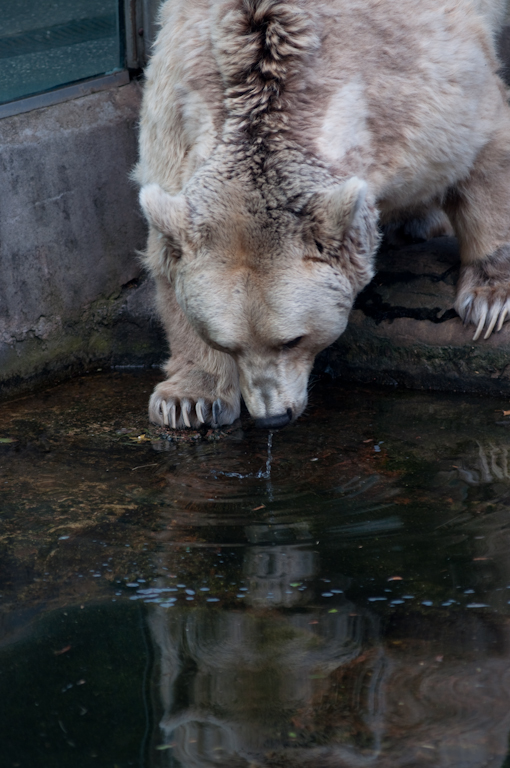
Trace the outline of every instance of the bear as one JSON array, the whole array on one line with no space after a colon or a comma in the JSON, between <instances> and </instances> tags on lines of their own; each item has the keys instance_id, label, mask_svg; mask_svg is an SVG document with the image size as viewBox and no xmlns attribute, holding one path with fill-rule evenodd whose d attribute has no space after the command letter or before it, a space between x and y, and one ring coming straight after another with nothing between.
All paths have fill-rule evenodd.
<instances>
[{"instance_id":1,"label":"bear","mask_svg":"<svg viewBox=\"0 0 510 768\"><path fill-rule=\"evenodd\" d=\"M307 406L308 380L316 355L343 334L356 296L372 280L382 224L438 211L451 224L459 242L461 265L454 304L461 321L475 325L475 339L501 329L510 310L510 110L494 42L506 10L502 0L348 0L169 0L160 7L160 29L146 74L140 124L140 151L135 177L140 186L140 204L150 226L144 261L156 284L156 303L172 353L165 367L167 379L156 386L149 403L150 421L174 428L230 425L240 414L241 395L256 426L275 430L298 418Z\"/></svg>"}]
</instances>

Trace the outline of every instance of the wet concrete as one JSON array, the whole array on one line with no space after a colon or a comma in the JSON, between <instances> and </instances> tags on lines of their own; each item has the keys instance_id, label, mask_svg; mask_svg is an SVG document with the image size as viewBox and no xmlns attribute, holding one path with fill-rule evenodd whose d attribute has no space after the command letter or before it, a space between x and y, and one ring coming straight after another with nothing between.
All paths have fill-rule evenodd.
<instances>
[{"instance_id":1,"label":"wet concrete","mask_svg":"<svg viewBox=\"0 0 510 768\"><path fill-rule=\"evenodd\" d=\"M0 707L0 733L5 766L217 766L389 766L499 767L508 765L510 645L509 400L342 387L327 377L314 383L309 410L295 425L273 435L270 456L267 433L254 429L246 416L230 430L173 434L147 425L146 404L158 373L99 372L0 406L0 679L5 692Z\"/></svg>"}]
</instances>

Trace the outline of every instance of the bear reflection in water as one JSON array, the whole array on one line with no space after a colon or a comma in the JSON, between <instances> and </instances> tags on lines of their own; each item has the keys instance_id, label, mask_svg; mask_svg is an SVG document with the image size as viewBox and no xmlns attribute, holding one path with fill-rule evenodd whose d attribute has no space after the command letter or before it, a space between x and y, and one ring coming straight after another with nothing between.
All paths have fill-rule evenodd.
<instances>
[{"instance_id":1,"label":"bear reflection in water","mask_svg":"<svg viewBox=\"0 0 510 768\"><path fill-rule=\"evenodd\" d=\"M187 557L214 583L219 570L226 585L220 602L167 608L149 605L149 623L160 663L157 679L163 710L156 740L171 768L359 768L371 765L377 768L502 768L507 754L510 725L510 638L508 620L510 542L508 515L510 481L506 461L509 442L505 428L495 421L494 402L425 395L382 396L377 410L362 411L371 395L365 391L357 402L355 423L314 416L293 455L292 434L283 432L273 439L272 502L268 501L267 481L256 476L265 465L264 436L255 432L256 453L233 439L227 453L220 445L193 448L196 458L192 466L175 443L168 443L167 499L160 538L163 565L186 584ZM244 598L227 602L228 572L243 589ZM348 453L349 431L361 430L354 451ZM375 452L371 434L381 441L381 452ZM385 595L388 601L372 602L370 597ZM387 580L398 573L403 581Z\"/></svg>"},{"instance_id":2,"label":"bear reflection in water","mask_svg":"<svg viewBox=\"0 0 510 768\"><path fill-rule=\"evenodd\" d=\"M490 484L498 480L510 480L509 468L509 445L505 443L498 445L493 442L489 442L485 445L478 442L478 456L472 465L468 465L464 458L460 460L459 475L467 484L475 486L485 484Z\"/></svg>"},{"instance_id":3,"label":"bear reflection in water","mask_svg":"<svg viewBox=\"0 0 510 768\"><path fill-rule=\"evenodd\" d=\"M184 768L205 768L216 765L225 768L323 767L346 768L374 765L383 768L430 766L476 768L486 765L500 765L506 753L510 723L510 632L507 624L482 614L450 613L442 626L416 614L408 626L405 619L393 641L384 636L379 615L344 598L334 609L317 608L318 594L311 588L288 595L289 581L312 584L321 567L306 525L299 524L297 530L259 525L247 528L247 537L253 546L247 550L242 570L248 587L243 610L150 608L149 623L159 659L157 683L163 708L159 739L170 748L174 765ZM286 537L300 543L275 545L275 539Z\"/></svg>"},{"instance_id":4,"label":"bear reflection in water","mask_svg":"<svg viewBox=\"0 0 510 768\"><path fill-rule=\"evenodd\" d=\"M381 647L376 645L378 619L366 613L359 613L348 603L336 613L323 615L314 612L280 613L262 611L226 612L201 610L175 613L157 607L149 620L153 635L161 654L161 695L165 713L160 724L164 744L173 744L173 753L183 767L194 768L211 765L266 765L264 754L291 749L300 760L324 751L322 744L336 743L346 756L353 750L366 758L379 754L384 725L385 680L391 667Z\"/></svg>"},{"instance_id":5,"label":"bear reflection in water","mask_svg":"<svg viewBox=\"0 0 510 768\"><path fill-rule=\"evenodd\" d=\"M455 638L446 661L432 655L426 645L406 651L389 652L380 641L378 618L347 602L337 613L272 611L220 612L216 610L170 611L156 607L151 610L150 627L160 655L160 693L164 711L160 724L160 736L182 768L281 766L353 768L373 764L384 768L430 766L480 768L484 765L500 765L506 753L510 723L510 634L477 617L463 618L448 628ZM475 651L493 649L495 643L499 647L482 671L473 658Z\"/></svg>"}]
</instances>

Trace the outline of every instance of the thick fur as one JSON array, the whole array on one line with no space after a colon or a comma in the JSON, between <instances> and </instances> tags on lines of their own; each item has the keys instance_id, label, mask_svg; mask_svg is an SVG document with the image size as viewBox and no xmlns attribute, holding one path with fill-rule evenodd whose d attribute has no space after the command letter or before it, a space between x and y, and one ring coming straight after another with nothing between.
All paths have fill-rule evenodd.
<instances>
[{"instance_id":1,"label":"thick fur","mask_svg":"<svg viewBox=\"0 0 510 768\"><path fill-rule=\"evenodd\" d=\"M307 380L315 355L344 331L354 299L371 278L379 224L405 218L411 231L425 231L414 219L425 216L432 228L450 221L460 241L462 266L456 307L462 318L489 333L505 321L510 291L510 112L493 43L507 5L500 0L295 0L171 0L162 6L160 31L148 71L141 121L140 160L135 174L142 188L141 204L151 226L145 261L157 281L158 304L172 350L167 375L150 400L150 419L175 426L229 423L238 415L241 391L253 418L297 417L306 405Z\"/></svg>"}]
</instances>

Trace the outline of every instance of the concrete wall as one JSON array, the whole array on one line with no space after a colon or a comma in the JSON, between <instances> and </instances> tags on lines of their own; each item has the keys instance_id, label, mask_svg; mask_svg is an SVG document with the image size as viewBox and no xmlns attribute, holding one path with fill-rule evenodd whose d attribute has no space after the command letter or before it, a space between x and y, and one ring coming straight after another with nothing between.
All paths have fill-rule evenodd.
<instances>
[{"instance_id":1,"label":"concrete wall","mask_svg":"<svg viewBox=\"0 0 510 768\"><path fill-rule=\"evenodd\" d=\"M158 324L153 321L151 291L138 263L135 250L144 248L145 226L137 206L137 191L127 176L136 159L136 129L141 90L135 82L125 86L75 99L58 105L0 120L0 393L11 393L89 366L107 363L148 364L159 361L165 347Z\"/></svg>"}]
</instances>

